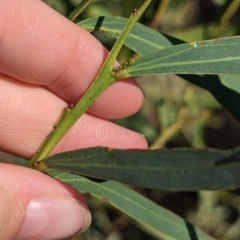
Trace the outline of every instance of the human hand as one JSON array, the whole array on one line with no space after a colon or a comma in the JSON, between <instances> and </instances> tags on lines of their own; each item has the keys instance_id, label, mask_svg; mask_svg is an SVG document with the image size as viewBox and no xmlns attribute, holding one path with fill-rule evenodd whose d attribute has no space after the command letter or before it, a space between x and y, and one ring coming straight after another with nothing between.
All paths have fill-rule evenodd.
<instances>
[{"instance_id":1,"label":"human hand","mask_svg":"<svg viewBox=\"0 0 240 240\"><path fill-rule=\"evenodd\" d=\"M101 44L88 33L67 20L39 0L0 0L0 116L0 150L30 159L44 139L52 130L63 109L70 103L76 103L94 79L108 53ZM73 188L32 169L1 163L0 168L0 239L59 239L69 237L77 232L86 230L90 222L91 217L83 197ZM114 84L107 89L64 137L53 151L55 153L73 149L95 146L106 146L118 148L147 148L147 143L143 136L114 124L106 120L126 117L137 111L143 102L143 93L130 78Z\"/></svg>"}]
</instances>

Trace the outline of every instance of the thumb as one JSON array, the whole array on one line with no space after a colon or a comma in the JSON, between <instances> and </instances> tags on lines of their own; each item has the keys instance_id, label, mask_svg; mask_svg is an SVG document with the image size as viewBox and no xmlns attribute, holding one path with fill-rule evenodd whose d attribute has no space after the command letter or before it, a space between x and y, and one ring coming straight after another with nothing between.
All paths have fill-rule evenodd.
<instances>
[{"instance_id":1,"label":"thumb","mask_svg":"<svg viewBox=\"0 0 240 240\"><path fill-rule=\"evenodd\" d=\"M77 190L66 184L49 177L46 175L31 169L13 165L0 163L0 227L0 239L6 240L11 239L32 239L36 240L41 239L63 239L71 236L79 232L85 231L90 224L91 216L84 199Z\"/></svg>"}]
</instances>

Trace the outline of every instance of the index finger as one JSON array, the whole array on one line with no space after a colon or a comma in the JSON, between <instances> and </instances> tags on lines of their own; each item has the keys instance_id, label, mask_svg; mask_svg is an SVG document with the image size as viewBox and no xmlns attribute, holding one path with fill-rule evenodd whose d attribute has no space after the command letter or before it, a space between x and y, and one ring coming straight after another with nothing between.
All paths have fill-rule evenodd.
<instances>
[{"instance_id":1,"label":"index finger","mask_svg":"<svg viewBox=\"0 0 240 240\"><path fill-rule=\"evenodd\" d=\"M44 85L63 99L71 103L76 103L93 81L108 54L107 50L90 34L86 31L78 27L50 8L42 2L37 0L10 0L8 1L0 0L0 13L1 17L0 28L0 72L19 80L33 84ZM120 118L128 116L137 111L141 105L143 100L143 93L131 79L128 79L114 84L106 90L89 110L91 114L105 118Z\"/></svg>"}]
</instances>

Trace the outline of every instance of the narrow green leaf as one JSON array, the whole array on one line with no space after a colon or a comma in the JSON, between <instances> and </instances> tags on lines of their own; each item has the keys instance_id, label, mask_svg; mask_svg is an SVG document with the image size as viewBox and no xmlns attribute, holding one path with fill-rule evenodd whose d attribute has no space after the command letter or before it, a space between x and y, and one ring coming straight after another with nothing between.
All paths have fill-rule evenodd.
<instances>
[{"instance_id":1,"label":"narrow green leaf","mask_svg":"<svg viewBox=\"0 0 240 240\"><path fill-rule=\"evenodd\" d=\"M167 48L161 50L143 57L135 61L135 63L126 67L126 69L122 70L127 72L129 76L135 76L150 75L164 73L187 74L240 74L240 36L235 37L224 38L217 40L209 40L188 44L182 44Z\"/></svg>"},{"instance_id":2,"label":"narrow green leaf","mask_svg":"<svg viewBox=\"0 0 240 240\"><path fill-rule=\"evenodd\" d=\"M234 90L234 91L239 93L240 95L240 75L231 75L227 74L225 75L221 75L220 78L221 83L230 89Z\"/></svg>"},{"instance_id":3,"label":"narrow green leaf","mask_svg":"<svg viewBox=\"0 0 240 240\"><path fill-rule=\"evenodd\" d=\"M173 190L190 190L213 189L218 189L234 187L240 184L240 179L239 175L240 169L240 148L230 151L220 151L209 149L204 149L200 150L192 149L158 150L125 150L102 148L89 148L80 150L62 153L47 158L44 162L45 166L45 170L60 170L79 174L96 178L115 180L132 185L145 188Z\"/></svg>"},{"instance_id":4,"label":"narrow green leaf","mask_svg":"<svg viewBox=\"0 0 240 240\"><path fill-rule=\"evenodd\" d=\"M240 76L234 75L223 74L225 75L207 75L203 76L197 75L179 75L184 79L194 84L204 88L210 91L217 100L240 122L240 112L238 107L240 100L240 96L236 93L240 93L239 84L237 80ZM140 24L136 24L126 40L125 45L131 49L139 54L144 56L154 52L155 51L170 47L174 44L180 44L185 42L162 34L152 29L146 27ZM119 17L101 17L99 18L87 19L77 24L83 27L89 31L102 31L106 32L117 39L126 23L127 19Z\"/></svg>"},{"instance_id":5,"label":"narrow green leaf","mask_svg":"<svg viewBox=\"0 0 240 240\"><path fill-rule=\"evenodd\" d=\"M86 193L98 198L105 200L105 201L123 212L135 220L139 224L144 227L142 229L159 239L174 240L209 240L214 239L205 234L200 230L188 223L183 219L149 200L136 192L114 181L109 181L98 183L92 181L86 178L74 174L52 171L47 173L48 174L62 181L71 185L82 193Z\"/></svg>"},{"instance_id":6,"label":"narrow green leaf","mask_svg":"<svg viewBox=\"0 0 240 240\"><path fill-rule=\"evenodd\" d=\"M138 23L133 27L133 28L129 35L125 41L125 45L134 51L141 55L146 55L151 53L157 50L172 46L171 41L175 43L182 43L181 41L162 34L160 34L156 31ZM94 31L101 31L106 32L114 38L118 38L120 35L122 30L127 23L127 19L122 17L100 17L98 18L94 18L85 20L78 23L78 25L82 27L91 32Z\"/></svg>"}]
</instances>

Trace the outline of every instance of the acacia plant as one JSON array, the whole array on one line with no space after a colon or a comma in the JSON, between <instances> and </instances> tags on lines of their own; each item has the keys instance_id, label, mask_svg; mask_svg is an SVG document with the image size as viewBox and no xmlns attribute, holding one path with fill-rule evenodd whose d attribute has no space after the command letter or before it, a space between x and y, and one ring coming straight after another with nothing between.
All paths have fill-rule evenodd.
<instances>
[{"instance_id":1,"label":"acacia plant","mask_svg":"<svg viewBox=\"0 0 240 240\"><path fill-rule=\"evenodd\" d=\"M52 133L48 136L30 162L30 167L43 172L72 186L82 193L87 193L97 199L101 199L132 218L144 231L158 239L193 240L208 240L212 238L197 228L136 192L125 185L153 189L181 191L224 189L240 185L240 148L229 151L222 151L210 149L195 149L147 150L126 150L103 148L98 147L66 152L47 157L60 140L103 91L110 85L119 80L130 77L168 73L176 74L187 81L208 90L222 106L226 109L240 122L240 87L239 83L240 65L240 36L187 43L160 33L142 25L137 22L151 1L145 0L140 9L134 9L129 19L118 17L106 17L92 18L76 23L89 31L103 31L111 35L116 41L109 55L93 83L76 105L70 105L62 114ZM113 66L123 45L135 52L139 57L135 59L131 58L117 67ZM68 18L73 21L92 0L83 0L76 10ZM106 181L99 182L91 179L101 179Z\"/></svg>"}]
</instances>

